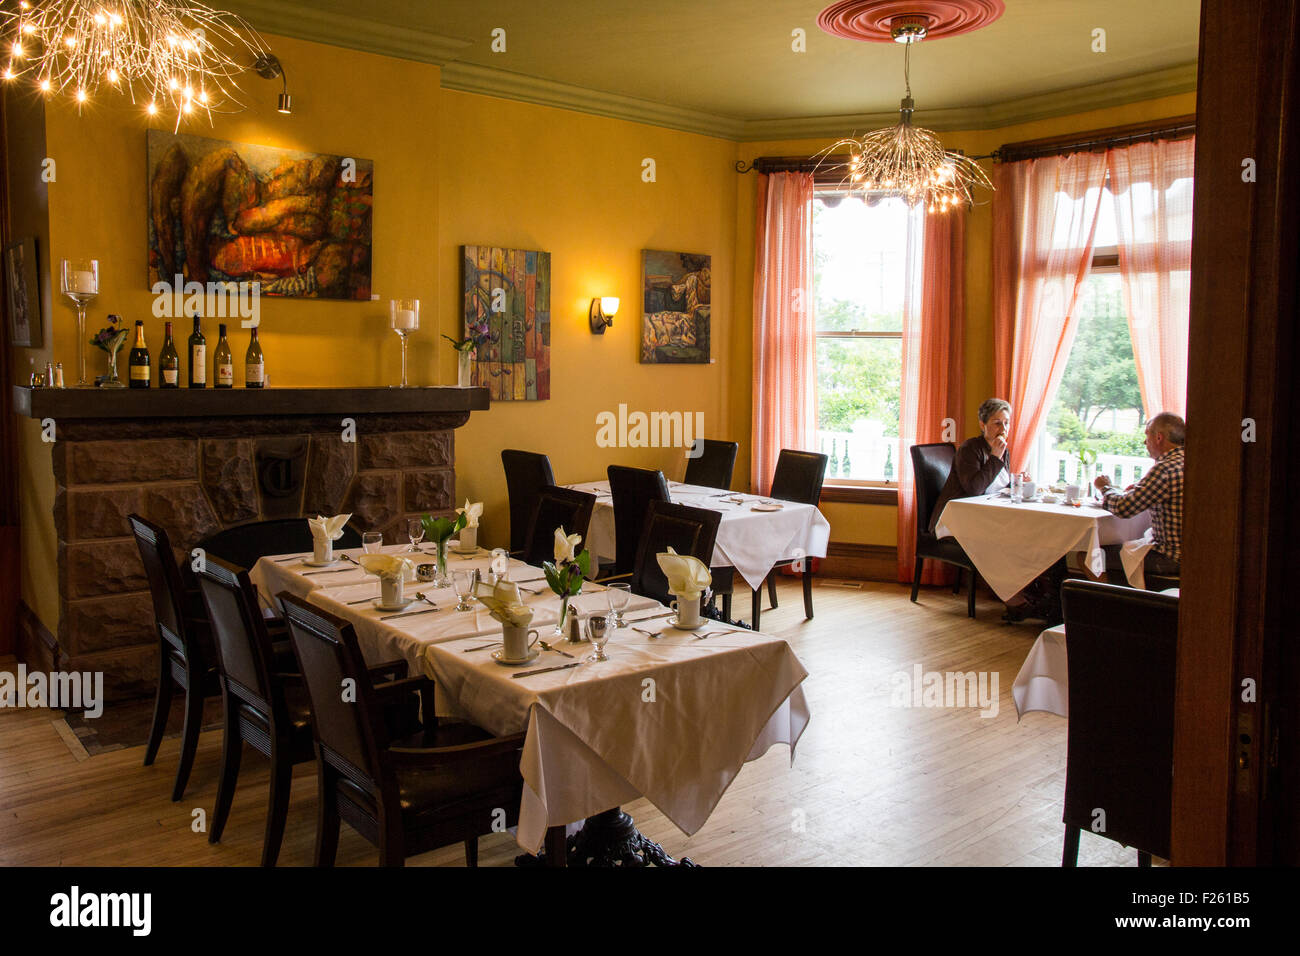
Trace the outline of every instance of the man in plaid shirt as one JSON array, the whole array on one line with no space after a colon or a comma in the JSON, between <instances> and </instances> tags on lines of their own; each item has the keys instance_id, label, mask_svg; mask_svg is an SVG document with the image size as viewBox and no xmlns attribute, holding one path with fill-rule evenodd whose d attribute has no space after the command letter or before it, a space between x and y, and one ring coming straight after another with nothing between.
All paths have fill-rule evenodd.
<instances>
[{"instance_id":1,"label":"man in plaid shirt","mask_svg":"<svg viewBox=\"0 0 1300 956\"><path fill-rule=\"evenodd\" d=\"M1112 485L1108 476L1099 475L1094 483L1101 492L1105 509L1121 517L1131 517L1145 510L1151 511L1154 547L1145 555L1144 572L1167 576L1178 576L1180 571L1183 512L1183 481L1185 421L1172 413L1162 413L1152 418L1146 428L1146 449L1156 463L1137 483L1122 491ZM1107 546L1107 569L1120 569L1119 546Z\"/></svg>"}]
</instances>

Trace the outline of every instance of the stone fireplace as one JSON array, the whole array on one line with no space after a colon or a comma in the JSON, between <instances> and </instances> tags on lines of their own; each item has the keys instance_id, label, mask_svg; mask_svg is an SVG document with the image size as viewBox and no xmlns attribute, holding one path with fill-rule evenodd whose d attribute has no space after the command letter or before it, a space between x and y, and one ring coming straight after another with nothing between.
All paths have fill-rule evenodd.
<instances>
[{"instance_id":1,"label":"stone fireplace","mask_svg":"<svg viewBox=\"0 0 1300 956\"><path fill-rule=\"evenodd\" d=\"M351 512L355 528L382 531L386 542L400 541L408 516L451 513L455 507L454 430L467 422L471 410L489 407L485 389L275 389L264 392L126 391L109 396L89 390L19 389L18 412L54 422L56 440L53 450L60 620L53 644L20 640L19 651L30 664L54 670L102 671L108 700L152 694L156 683L157 641L150 594L126 515L137 513L166 528L175 547L188 550L209 534L253 521Z\"/></svg>"}]
</instances>

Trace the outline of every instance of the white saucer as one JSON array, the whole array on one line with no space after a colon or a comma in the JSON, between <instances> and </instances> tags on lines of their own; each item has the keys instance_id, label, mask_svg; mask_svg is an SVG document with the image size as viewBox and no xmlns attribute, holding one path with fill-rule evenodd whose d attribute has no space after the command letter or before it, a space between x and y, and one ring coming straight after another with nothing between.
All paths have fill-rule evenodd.
<instances>
[{"instance_id":1,"label":"white saucer","mask_svg":"<svg viewBox=\"0 0 1300 956\"><path fill-rule=\"evenodd\" d=\"M1041 502L1045 504L1056 504L1060 500L1056 495L1049 494L1041 496Z\"/></svg>"},{"instance_id":2,"label":"white saucer","mask_svg":"<svg viewBox=\"0 0 1300 956\"><path fill-rule=\"evenodd\" d=\"M315 568L323 568L332 566L338 563L340 563L341 559L337 557L327 562L316 562L313 558L303 559L302 563L307 566Z\"/></svg>"},{"instance_id":3,"label":"white saucer","mask_svg":"<svg viewBox=\"0 0 1300 956\"><path fill-rule=\"evenodd\" d=\"M516 660L503 658L504 649L492 652L491 657L498 663L504 666L519 666L530 663L535 660L540 656L540 649L536 647L532 647L525 658Z\"/></svg>"},{"instance_id":4,"label":"white saucer","mask_svg":"<svg viewBox=\"0 0 1300 956\"><path fill-rule=\"evenodd\" d=\"M696 624L692 626L686 626L677 623L677 618L674 616L668 618L668 625L674 629L688 631L694 631L699 629L709 623L710 619L702 619Z\"/></svg>"},{"instance_id":5,"label":"white saucer","mask_svg":"<svg viewBox=\"0 0 1300 956\"><path fill-rule=\"evenodd\" d=\"M374 598L371 604L378 610L384 612L396 612L404 610L417 600L414 598L408 598L398 605L384 605L381 598Z\"/></svg>"},{"instance_id":6,"label":"white saucer","mask_svg":"<svg viewBox=\"0 0 1300 956\"><path fill-rule=\"evenodd\" d=\"M478 552L478 548L476 547L468 549L463 549L458 547L450 549L453 553L460 555L473 555Z\"/></svg>"}]
</instances>

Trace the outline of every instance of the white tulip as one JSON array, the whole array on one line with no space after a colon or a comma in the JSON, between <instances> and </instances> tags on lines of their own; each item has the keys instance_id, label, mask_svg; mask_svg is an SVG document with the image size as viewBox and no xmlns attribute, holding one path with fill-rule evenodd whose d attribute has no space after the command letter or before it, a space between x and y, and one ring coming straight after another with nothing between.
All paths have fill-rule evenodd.
<instances>
[{"instance_id":1,"label":"white tulip","mask_svg":"<svg viewBox=\"0 0 1300 956\"><path fill-rule=\"evenodd\" d=\"M576 549L582 540L582 536L577 534L566 534L562 526L555 529L554 548L554 560L557 565L572 562L575 558Z\"/></svg>"}]
</instances>

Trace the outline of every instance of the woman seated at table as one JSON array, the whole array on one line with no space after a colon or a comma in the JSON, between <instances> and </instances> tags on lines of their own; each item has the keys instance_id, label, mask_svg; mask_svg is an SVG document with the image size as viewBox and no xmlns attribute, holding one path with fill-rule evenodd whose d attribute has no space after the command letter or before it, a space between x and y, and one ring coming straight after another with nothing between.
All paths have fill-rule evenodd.
<instances>
[{"instance_id":1,"label":"woman seated at table","mask_svg":"<svg viewBox=\"0 0 1300 956\"><path fill-rule=\"evenodd\" d=\"M1010 423L1010 404L999 398L989 398L980 405L977 413L982 433L966 441L957 450L952 469L945 483L932 513L930 530L933 531L945 506L950 500L993 493L1010 483L1009 454L1006 440Z\"/></svg>"}]
</instances>

